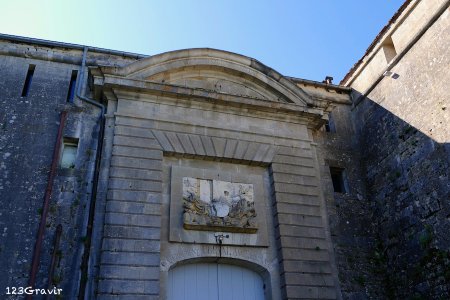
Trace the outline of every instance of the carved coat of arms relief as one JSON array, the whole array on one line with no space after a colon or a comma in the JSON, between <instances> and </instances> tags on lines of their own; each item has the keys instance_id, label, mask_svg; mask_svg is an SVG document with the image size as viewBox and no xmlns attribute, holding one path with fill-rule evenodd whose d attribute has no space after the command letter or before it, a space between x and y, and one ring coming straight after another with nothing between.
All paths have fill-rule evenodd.
<instances>
[{"instance_id":1,"label":"carved coat of arms relief","mask_svg":"<svg viewBox=\"0 0 450 300\"><path fill-rule=\"evenodd\" d=\"M254 198L253 184L239 183L229 182L217 180L211 180L188 177L183 177L183 206L184 210L183 217L183 225L184 229L215 231L222 231L246 233L255 233L257 230L255 206L253 196Z\"/></svg>"}]
</instances>

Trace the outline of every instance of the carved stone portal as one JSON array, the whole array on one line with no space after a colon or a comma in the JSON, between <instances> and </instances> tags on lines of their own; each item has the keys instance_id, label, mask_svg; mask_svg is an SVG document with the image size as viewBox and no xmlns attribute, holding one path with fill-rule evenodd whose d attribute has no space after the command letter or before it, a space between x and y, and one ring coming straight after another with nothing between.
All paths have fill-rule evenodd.
<instances>
[{"instance_id":1,"label":"carved stone portal","mask_svg":"<svg viewBox=\"0 0 450 300\"><path fill-rule=\"evenodd\" d=\"M209 180L187 177L183 177L183 205L184 209L183 220L184 220L183 227L187 229L211 231L222 231L246 233L254 233L257 231L256 214L254 206L253 191L253 184L235 183L216 180Z\"/></svg>"}]
</instances>

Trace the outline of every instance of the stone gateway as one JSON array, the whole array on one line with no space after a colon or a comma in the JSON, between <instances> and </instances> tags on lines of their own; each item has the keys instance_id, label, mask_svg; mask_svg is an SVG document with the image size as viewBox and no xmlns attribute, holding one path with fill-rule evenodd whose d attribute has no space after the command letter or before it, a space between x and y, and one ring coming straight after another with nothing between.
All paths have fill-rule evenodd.
<instances>
[{"instance_id":1,"label":"stone gateway","mask_svg":"<svg viewBox=\"0 0 450 300\"><path fill-rule=\"evenodd\" d=\"M407 0L341 82L333 85L331 76L320 82L286 76L250 57L210 48L186 49L149 56L0 34L0 225L0 261L5 275L0 277L0 288L27 286L37 289L62 289L63 299L135 300L160 299L449 299L450 295L450 200L450 122L448 89L450 57L450 33L449 2L444 0ZM15 299L17 295L4 295L6 299Z\"/></svg>"}]
</instances>

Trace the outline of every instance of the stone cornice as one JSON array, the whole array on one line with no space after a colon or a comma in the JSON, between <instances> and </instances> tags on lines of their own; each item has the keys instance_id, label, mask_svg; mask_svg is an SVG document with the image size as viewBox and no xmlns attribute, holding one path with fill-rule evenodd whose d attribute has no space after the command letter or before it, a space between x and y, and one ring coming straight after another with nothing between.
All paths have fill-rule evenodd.
<instances>
[{"instance_id":1,"label":"stone cornice","mask_svg":"<svg viewBox=\"0 0 450 300\"><path fill-rule=\"evenodd\" d=\"M102 88L106 91L114 91L115 97L126 99L136 99L136 97L143 101L150 95L160 97L162 102L165 96L168 99L178 99L182 101L197 102L201 105L212 105L218 110L225 110L234 109L267 113L273 119L277 119L284 120L287 115L297 118L310 127L315 128L321 125L323 121L327 119L327 111L319 108L314 108L299 106L294 104L278 102L219 93L205 90L151 82L138 80L126 79L114 76L105 76L102 81Z\"/></svg>"},{"instance_id":2,"label":"stone cornice","mask_svg":"<svg viewBox=\"0 0 450 300\"><path fill-rule=\"evenodd\" d=\"M166 53L142 59L122 67L99 66L90 68L90 82L94 89L95 97L100 98L104 90L111 89L118 95L122 92L162 96L193 101L200 101L227 106L273 113L292 114L302 117L311 129L320 126L324 123L335 104L343 100L312 96L288 78L270 68L251 58L223 51L211 49L190 49ZM215 90L198 87L186 86L165 82L164 78L170 78L182 71L189 74L190 70L201 74L202 70L213 70L224 77L242 78L248 82L254 82L259 89L267 91L269 96L268 100L246 95L237 95Z\"/></svg>"}]
</instances>

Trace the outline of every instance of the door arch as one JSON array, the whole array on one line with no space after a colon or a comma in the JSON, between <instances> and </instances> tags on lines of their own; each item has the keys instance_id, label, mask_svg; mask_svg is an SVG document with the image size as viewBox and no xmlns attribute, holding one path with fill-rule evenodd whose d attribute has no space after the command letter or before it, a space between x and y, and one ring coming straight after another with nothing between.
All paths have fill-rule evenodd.
<instances>
[{"instance_id":1,"label":"door arch","mask_svg":"<svg viewBox=\"0 0 450 300\"><path fill-rule=\"evenodd\" d=\"M263 278L257 273L249 269L235 265L214 263L195 263L177 266L169 271L168 286L168 300L189 300L193 299L198 300L264 300L264 287Z\"/></svg>"}]
</instances>

